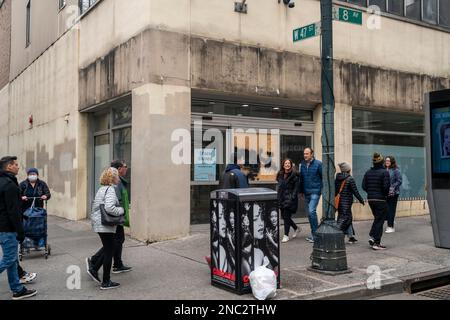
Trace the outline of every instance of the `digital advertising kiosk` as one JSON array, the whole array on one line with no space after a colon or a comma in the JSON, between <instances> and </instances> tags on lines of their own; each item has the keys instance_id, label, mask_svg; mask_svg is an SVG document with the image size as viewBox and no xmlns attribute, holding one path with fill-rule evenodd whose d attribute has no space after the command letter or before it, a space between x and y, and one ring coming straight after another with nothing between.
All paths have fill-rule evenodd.
<instances>
[{"instance_id":1,"label":"digital advertising kiosk","mask_svg":"<svg viewBox=\"0 0 450 320\"><path fill-rule=\"evenodd\" d=\"M431 216L434 238L436 247L450 249L450 89L446 90L438 91L428 93L425 97L426 131L426 141L425 141L427 156L426 155L427 169L427 198Z\"/></svg>"}]
</instances>

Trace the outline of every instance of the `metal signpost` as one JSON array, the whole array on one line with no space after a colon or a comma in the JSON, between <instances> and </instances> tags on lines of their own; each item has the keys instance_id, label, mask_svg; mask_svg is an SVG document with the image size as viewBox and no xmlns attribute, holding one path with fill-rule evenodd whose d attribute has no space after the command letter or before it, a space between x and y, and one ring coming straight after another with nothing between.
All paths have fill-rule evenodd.
<instances>
[{"instance_id":1,"label":"metal signpost","mask_svg":"<svg viewBox=\"0 0 450 320\"><path fill-rule=\"evenodd\" d=\"M362 25L362 12L332 5L332 0L321 0L321 22L308 25L294 30L293 37L294 42L311 38L321 34L322 48L321 56L322 66L322 98L323 120L322 142L323 148L323 210L324 218L314 237L314 248L311 256L312 262L311 270L324 273L332 274L345 273L349 272L346 255L345 242L345 237L343 233L337 226L335 219L335 211L334 202L335 192L334 188L335 168L334 123L334 111L335 107L333 79L333 20L359 25Z\"/></svg>"}]
</instances>

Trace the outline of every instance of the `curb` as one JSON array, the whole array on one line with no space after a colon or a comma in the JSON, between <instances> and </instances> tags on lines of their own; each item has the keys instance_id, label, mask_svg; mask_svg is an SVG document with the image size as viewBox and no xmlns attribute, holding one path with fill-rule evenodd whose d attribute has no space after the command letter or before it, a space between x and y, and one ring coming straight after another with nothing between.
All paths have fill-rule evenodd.
<instances>
[{"instance_id":1,"label":"curb","mask_svg":"<svg viewBox=\"0 0 450 320\"><path fill-rule=\"evenodd\" d=\"M365 283L363 283L347 287L345 287L309 294L297 297L298 299L309 300L364 300L376 297L393 294L404 293L404 282L399 279L388 279L386 280L382 280L380 289L369 289Z\"/></svg>"}]
</instances>

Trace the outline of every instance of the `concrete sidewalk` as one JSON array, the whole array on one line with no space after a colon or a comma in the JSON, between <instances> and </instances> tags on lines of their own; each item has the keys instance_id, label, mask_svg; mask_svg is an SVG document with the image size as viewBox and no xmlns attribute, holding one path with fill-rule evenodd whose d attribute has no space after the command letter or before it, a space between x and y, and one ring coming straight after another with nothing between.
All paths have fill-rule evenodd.
<instances>
[{"instance_id":1,"label":"concrete sidewalk","mask_svg":"<svg viewBox=\"0 0 450 320\"><path fill-rule=\"evenodd\" d=\"M85 258L95 252L101 246L98 236L92 232L89 221L71 222L59 218L49 217L49 242L52 247L52 254L47 261L39 252L34 252L24 258L22 265L26 270L39 273L36 282L28 287L36 288L39 292L35 299L46 300L97 299L101 300L118 299L141 299L236 300L254 299L252 295L239 296L211 286L209 270L203 257L209 253L209 225L192 226L191 235L182 239L152 244L148 246L127 238L124 253L124 262L134 267L133 272L120 275L111 275L113 280L122 284L121 288L105 292L100 291L98 286L89 278L85 271ZM399 219L397 223L397 233L383 236L383 241L389 250L376 252L370 249L366 240L372 222L356 222L355 227L359 241L356 245L347 245L347 254L352 273L336 276L328 276L308 271L312 246L304 240L310 228L303 224L301 236L281 246L281 270L282 288L278 293L277 299L362 298L384 294L401 292L404 280L426 272L438 271L450 267L450 251L434 248L430 218L425 216ZM69 290L66 284L70 274L66 271L72 266L78 266L81 271L81 290ZM381 275L381 289L368 290L366 283L371 274L366 273L369 266L375 266L372 272L379 268ZM7 300L11 298L5 273L0 276L0 300Z\"/></svg>"}]
</instances>

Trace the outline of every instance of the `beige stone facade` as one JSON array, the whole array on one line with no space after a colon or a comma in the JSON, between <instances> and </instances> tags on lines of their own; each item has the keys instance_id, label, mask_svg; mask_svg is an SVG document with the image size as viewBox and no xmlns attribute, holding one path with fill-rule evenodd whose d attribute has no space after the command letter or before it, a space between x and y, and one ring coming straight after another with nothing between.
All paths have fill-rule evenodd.
<instances>
[{"instance_id":1,"label":"beige stone facade","mask_svg":"<svg viewBox=\"0 0 450 320\"><path fill-rule=\"evenodd\" d=\"M3 2L0 8L0 88L2 88L9 82L9 78L11 45L11 0L7 0Z\"/></svg>"},{"instance_id":2,"label":"beige stone facade","mask_svg":"<svg viewBox=\"0 0 450 320\"><path fill-rule=\"evenodd\" d=\"M191 130L191 100L195 92L272 101L294 102L314 113L314 148L321 159L321 113L319 37L293 44L291 30L320 19L320 8L318 0L304 0L292 10L274 0L248 0L248 14L235 13L233 0L184 0L172 1L150 0L101 0L78 20L72 18L69 0L66 9L60 11L55 1L46 0L34 2L31 45L24 49L24 0L16 0L12 6L12 40L9 84L0 93L0 113L10 115L0 121L1 152L20 155L22 166L37 166L52 188L51 213L71 219L87 218L92 195L93 131L92 113L103 110L118 97L131 95L133 117L132 124L132 235L141 240L154 241L182 236L188 233L191 214L191 165L174 165L170 160L170 153L174 145L170 134L177 129ZM370 30L366 23L371 16L364 12L363 27L335 22L335 38L336 160L352 163L352 112L353 108L422 114L423 95L428 91L450 87L450 30L405 21L386 14L380 17L381 30ZM424 200L402 201L399 210L400 215L422 214L427 212ZM370 218L368 208L357 207L354 214L357 219ZM30 115L35 119L32 127L27 123ZM340 5L355 7L337 0ZM77 23L69 28L72 19ZM0 82L4 75L0 68Z\"/></svg>"}]
</instances>

